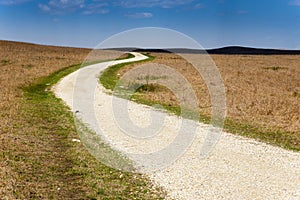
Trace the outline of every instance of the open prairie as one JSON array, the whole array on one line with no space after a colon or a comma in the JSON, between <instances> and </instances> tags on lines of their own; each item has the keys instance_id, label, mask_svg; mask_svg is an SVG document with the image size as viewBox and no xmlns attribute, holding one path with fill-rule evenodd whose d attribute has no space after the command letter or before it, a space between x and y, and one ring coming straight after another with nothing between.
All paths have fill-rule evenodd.
<instances>
[{"instance_id":1,"label":"open prairie","mask_svg":"<svg viewBox=\"0 0 300 200\"><path fill-rule=\"evenodd\" d=\"M91 49L85 49L45 46L14 42L0 41L0 107L1 111L0 120L0 195L9 199L48 198L74 198L115 197L116 193L119 197L152 199L163 198L163 192L150 189L144 178L138 175L126 174L102 166L86 152L83 146L71 143L70 139L78 137L73 125L72 116L68 113L68 109L57 105L55 98L48 91L38 90L41 85L37 85L29 91L36 93L28 95L24 91L24 87L28 87L55 72L64 69L69 66L82 63ZM299 108L300 102L300 55L211 55L219 70L225 85L227 102L227 122L225 126L228 130L242 134L254 131L258 138L268 142L274 140L280 145L286 146L299 150L300 138L300 112ZM174 54L158 53L151 53L155 58L154 62L168 65L185 76L193 86L199 99L200 113L206 116L210 116L210 97L206 85L194 69L187 63ZM177 101L174 95L167 89L159 86L157 90L142 92L143 98L173 106L177 106ZM100 53L96 58L105 60L115 54ZM119 71L120 76L135 66L130 64Z\"/></svg>"},{"instance_id":2,"label":"open prairie","mask_svg":"<svg viewBox=\"0 0 300 200\"><path fill-rule=\"evenodd\" d=\"M226 91L227 115L227 119L225 123L225 129L230 131L264 140L268 142L275 143L291 148L299 149L300 141L300 66L300 55L210 55L220 73L224 83ZM206 85L201 76L193 67L179 56L175 54L163 53L151 53L157 58L152 62L166 65L174 69L185 77L193 86L193 88L199 100L200 112L203 116L209 116L211 113L210 95ZM165 87L160 87L156 85L152 91L146 91L142 92L142 97L154 102L162 102L166 105L174 106L178 106L178 102L174 94ZM137 65L132 65L120 69L119 76L121 77ZM146 84L146 80L142 80L142 83ZM206 55L204 59L208 59Z\"/></svg>"},{"instance_id":3,"label":"open prairie","mask_svg":"<svg viewBox=\"0 0 300 200\"><path fill-rule=\"evenodd\" d=\"M100 163L88 153L81 143L71 141L78 138L73 121L73 117L69 110L51 94L49 86L63 76L79 68L81 64L89 53L90 49L71 48L47 46L5 41L0 41L0 112L0 199L91 199L118 198L161 199L164 193L153 189L147 179L138 174L123 173L105 166ZM110 59L111 53L102 53L96 57L101 60Z\"/></svg>"}]
</instances>

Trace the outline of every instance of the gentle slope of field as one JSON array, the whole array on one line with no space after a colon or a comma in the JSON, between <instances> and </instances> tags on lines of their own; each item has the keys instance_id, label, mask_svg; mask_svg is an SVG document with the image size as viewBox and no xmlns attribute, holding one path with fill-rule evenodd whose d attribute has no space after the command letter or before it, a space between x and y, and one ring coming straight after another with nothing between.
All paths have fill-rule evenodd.
<instances>
[{"instance_id":1,"label":"gentle slope of field","mask_svg":"<svg viewBox=\"0 0 300 200\"><path fill-rule=\"evenodd\" d=\"M139 171L150 176L154 183L165 188L169 197L177 199L292 199L298 199L300 168L299 152L290 151L253 140L223 132L217 143L213 148L209 156L199 157L203 153L202 148L207 136L214 132L212 125L207 125L168 114L159 110L112 96L98 83L97 74L113 63L109 62L91 66L71 74L64 78L55 88L55 94L62 98L74 111L78 111L77 116L86 124L103 137L115 149L122 152L132 160ZM138 92L156 92L158 86L149 84L139 88ZM124 63L110 68L102 76L110 75L112 71L125 67ZM124 114L122 108L129 112L130 120L123 124ZM135 125L147 128L142 131L135 132L130 128ZM85 140L81 141L88 141L86 146L97 147L95 140ZM122 88L130 87L132 83L128 85L123 79ZM110 83L115 84L114 76L110 78ZM123 90L116 95L123 95L127 92ZM147 132L150 123L151 137ZM122 122L117 120L116 116L122 117ZM141 80L142 73L137 73L140 78L136 80ZM184 123L184 131L180 132L182 125ZM89 134L80 138L90 138ZM166 75L162 78L175 78ZM159 78L151 76L151 80ZM102 77L101 81L108 81ZM153 128L160 128L153 132ZM149 137L143 138L147 133ZM159 77L163 74L158 72ZM120 162L116 163L119 168ZM147 65L146 70L150 71Z\"/></svg>"},{"instance_id":2,"label":"gentle slope of field","mask_svg":"<svg viewBox=\"0 0 300 200\"><path fill-rule=\"evenodd\" d=\"M80 49L43 46L21 43L0 41L0 107L1 111L0 122L0 197L6 199L109 199L113 198L128 199L159 199L165 195L158 189L153 188L147 179L138 174L123 173L105 166L90 155L81 143L72 142L73 139L78 139L78 135L75 129L72 115L66 106L49 91L49 87L65 75L77 69L81 65L72 65L82 62L90 51L89 49ZM111 57L102 53L103 57L98 59L107 59Z\"/></svg>"},{"instance_id":3,"label":"gentle slope of field","mask_svg":"<svg viewBox=\"0 0 300 200\"><path fill-rule=\"evenodd\" d=\"M89 154L82 145L71 141L78 137L73 124L73 118L66 107L47 90L49 86L65 74L79 68L75 64L82 62L91 50L83 49L43 46L21 43L0 41L0 110L0 195L9 199L40 198L108 198L117 196L121 198L156 198L165 196L158 190L153 190L141 175L124 174L101 165L93 158ZM211 55L220 71L226 88L228 119L225 127L230 131L245 135L295 150L300 150L300 124L299 120L300 90L299 67L300 55ZM186 76L194 86L200 101L200 111L205 117L210 115L210 102L207 89L202 79L194 79L195 73L190 66L176 56L171 54L151 53L156 57L155 62L166 64L171 66ZM172 93L165 88L160 87L155 92L140 91L144 102L163 102L167 105L177 107L177 102ZM101 58L102 52L98 52L94 59L87 62L110 59L110 55L105 55ZM133 67L128 66L115 73L123 74ZM44 79L40 79L58 71L62 71ZM62 70L71 65L67 70Z\"/></svg>"},{"instance_id":4,"label":"gentle slope of field","mask_svg":"<svg viewBox=\"0 0 300 200\"><path fill-rule=\"evenodd\" d=\"M224 128L230 132L256 138L260 140L281 146L289 149L300 150L300 80L299 55L210 55L219 70L226 89L227 117ZM200 112L202 116L202 120L207 122L211 112L210 96L206 84L195 69L177 55L165 53L150 53L156 58L153 62L169 66L184 76L193 86L199 100ZM165 87L161 87L154 83L152 90L140 90L134 98L141 102L148 104L162 103L167 109L177 111L178 102L174 94ZM119 74L120 77L138 65L134 65L126 66L112 73ZM147 80L140 80L140 84L146 84ZM151 80L155 83L158 80Z\"/></svg>"}]
</instances>

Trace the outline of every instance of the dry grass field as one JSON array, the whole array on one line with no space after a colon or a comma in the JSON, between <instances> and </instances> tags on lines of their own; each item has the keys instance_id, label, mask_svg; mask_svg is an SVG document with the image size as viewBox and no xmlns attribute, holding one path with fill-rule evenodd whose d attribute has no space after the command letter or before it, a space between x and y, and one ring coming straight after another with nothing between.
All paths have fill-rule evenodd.
<instances>
[{"instance_id":1,"label":"dry grass field","mask_svg":"<svg viewBox=\"0 0 300 200\"><path fill-rule=\"evenodd\" d=\"M156 199L163 196L160 192L150 190L143 178L137 175L124 174L102 166L88 154L82 145L72 143L69 139L78 137L68 110L59 106L54 97L47 93L38 97L25 95L24 88L38 82L41 78L72 65L82 62L91 50L85 49L43 46L23 43L0 41L0 111L0 198L9 199L27 199L31 198L44 199L79 199L99 197L112 197L116 195L121 198ZM242 124L249 124L262 130L262 134L269 134L268 130L272 131L276 140L287 140L292 147L299 149L300 143L300 56L292 55L261 56L256 55L211 55L220 72L226 88L227 108L228 119ZM156 57L154 62L165 64L175 69L185 76L192 84L200 101L200 112L205 115L209 115L211 111L209 93L203 80L197 75L195 70L183 60L173 54L157 53L151 53ZM159 87L153 92L143 92L144 98L154 101L163 102L168 105L177 106L177 99L167 88ZM135 66L130 65L121 69L120 76ZM103 59L108 59L109 55L103 53ZM101 53L94 58L101 60ZM92 58L89 62L95 62ZM45 97L50 98L49 102Z\"/></svg>"},{"instance_id":2,"label":"dry grass field","mask_svg":"<svg viewBox=\"0 0 300 200\"><path fill-rule=\"evenodd\" d=\"M24 193L29 193L39 186L30 181L26 182L26 173L30 173L30 166L17 160L17 158L28 153L28 157L33 156L41 156L37 153L32 155L33 152L42 152L41 148L47 141L36 141L40 138L35 138L34 131L31 136L29 133L35 130L30 130L23 115L21 115L22 107L21 103L23 96L22 86L28 85L38 78L48 75L64 67L81 62L89 51L86 49L77 49L54 47L48 47L29 44L0 41L0 67L1 71L0 76L0 108L1 112L0 119L0 149L1 153L0 168L0 196L10 199L14 198L13 193L22 192L17 190L23 190ZM29 197L25 194L23 197Z\"/></svg>"},{"instance_id":3,"label":"dry grass field","mask_svg":"<svg viewBox=\"0 0 300 200\"><path fill-rule=\"evenodd\" d=\"M135 198L144 199L159 199L164 194L156 190L152 190L152 186L147 184L147 179L138 174L123 173L105 166L100 163L89 154L82 144L72 142L73 138L78 138L74 125L72 115L64 105L54 97L47 87L53 80L62 77L40 78L46 77L55 72L60 71L64 72L70 68L69 72L78 68L75 64L82 63L90 51L89 49L70 48L46 46L4 41L0 41L0 118L0 199L110 199L114 198L131 199ZM101 52L96 58L101 60L109 59L111 55ZM90 62L96 61L92 59Z\"/></svg>"},{"instance_id":4,"label":"dry grass field","mask_svg":"<svg viewBox=\"0 0 300 200\"><path fill-rule=\"evenodd\" d=\"M239 120L252 122L270 128L275 127L285 131L290 131L297 134L300 142L300 100L299 96L300 92L300 56L277 55L259 56L231 56L213 55L214 60L219 69L224 81L226 87L228 111L228 117Z\"/></svg>"},{"instance_id":5,"label":"dry grass field","mask_svg":"<svg viewBox=\"0 0 300 200\"><path fill-rule=\"evenodd\" d=\"M300 67L300 55L210 55L219 70L226 89L227 111L227 119L245 127L249 125L266 136L257 137L261 139L267 138L266 141L273 140L281 140L280 142L275 141L275 143L283 144L287 141L287 146L294 148L299 149L300 145ZM164 53L151 53L156 57L153 62L169 66L184 76L193 86L199 100L200 109L200 113L209 116L211 111L210 96L206 84L193 67L177 55ZM155 102L162 102L166 105L177 106L178 104L176 97L171 91L163 87L157 87L153 92L143 92L144 98ZM119 77L121 77L137 65L133 65L122 68L119 72ZM270 132L275 135L269 137Z\"/></svg>"}]
</instances>

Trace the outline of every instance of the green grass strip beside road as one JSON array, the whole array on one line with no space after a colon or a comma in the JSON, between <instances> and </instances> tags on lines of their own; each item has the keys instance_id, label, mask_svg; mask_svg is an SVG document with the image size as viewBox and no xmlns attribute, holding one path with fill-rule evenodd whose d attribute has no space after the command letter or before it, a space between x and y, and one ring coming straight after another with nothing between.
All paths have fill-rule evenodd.
<instances>
[{"instance_id":1,"label":"green grass strip beside road","mask_svg":"<svg viewBox=\"0 0 300 200\"><path fill-rule=\"evenodd\" d=\"M151 54L144 54L150 58L141 61L137 61L133 62L123 63L115 65L112 66L103 71L100 77L100 81L103 86L107 89L113 90L117 83L119 79L117 75L119 70L124 67L130 65L134 63L142 63L151 61L155 59L155 57L150 55Z\"/></svg>"},{"instance_id":2,"label":"green grass strip beside road","mask_svg":"<svg viewBox=\"0 0 300 200\"><path fill-rule=\"evenodd\" d=\"M70 66L54 73L47 77L42 78L36 83L30 86L24 88L24 97L21 110L25 121L22 126L25 131L24 134L30 135L36 141L32 143L40 143L41 147L34 149L30 149L26 156L25 164L26 168L20 168L16 166L16 170L26 174L27 181L31 181L38 185L43 185L43 190L36 189L31 193L31 197L36 198L75 199L163 199L165 195L161 189L153 187L147 179L140 174L122 172L106 166L91 156L82 143L72 142L72 139L79 137L75 127L73 115L66 105L51 92L50 88L65 76L79 69L81 64ZM28 198L28 196L22 196L22 194L16 194L16 198ZM25 189L20 186L20 190Z\"/></svg>"},{"instance_id":3,"label":"green grass strip beside road","mask_svg":"<svg viewBox=\"0 0 300 200\"><path fill-rule=\"evenodd\" d=\"M224 130L231 133L244 136L255 139L259 141L265 142L269 144L282 147L289 150L300 151L300 139L297 133L280 130L276 129L268 129L259 125L244 121L242 122L234 119L226 118L224 124ZM100 79L101 84L107 89L112 90L115 88L116 84L119 80L117 75L119 70L125 67L129 66L134 63L125 63L112 66L108 68L101 74ZM135 101L135 102L151 106L159 104L163 106L165 110L176 115L181 115L181 110L179 106L175 106L164 104L163 102L153 101L146 98L141 95L137 93L132 95L131 100ZM204 115L200 112L200 122L204 123L209 124L211 120L210 116ZM151 61L156 59L149 54L146 55L150 58L141 62L142 63Z\"/></svg>"}]
</instances>

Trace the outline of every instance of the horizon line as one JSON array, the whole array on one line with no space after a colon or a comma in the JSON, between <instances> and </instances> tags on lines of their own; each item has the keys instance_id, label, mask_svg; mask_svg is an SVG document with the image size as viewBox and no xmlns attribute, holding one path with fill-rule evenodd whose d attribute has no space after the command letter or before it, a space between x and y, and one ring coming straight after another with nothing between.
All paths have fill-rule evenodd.
<instances>
[{"instance_id":1,"label":"horizon line","mask_svg":"<svg viewBox=\"0 0 300 200\"><path fill-rule=\"evenodd\" d=\"M285 51L300 51L300 49L296 49L278 48L263 47L251 46L246 46L235 44L231 45L221 46L208 48L198 49L194 49L182 47L178 47L174 48L175 47L170 48L166 47L163 48L159 47L148 48L134 47L116 47L106 48L102 50L109 49L127 49L125 48L131 49L140 50L138 49L145 50L165 50L177 49L194 50L196 51L203 50L207 51L218 50L226 48L240 48L262 50L266 50ZM0 41L8 42L21 43L35 45L54 47L70 48L87 49L97 49L95 48L83 46L73 46L65 45L49 44L34 42L26 41L12 40L0 39Z\"/></svg>"}]
</instances>

